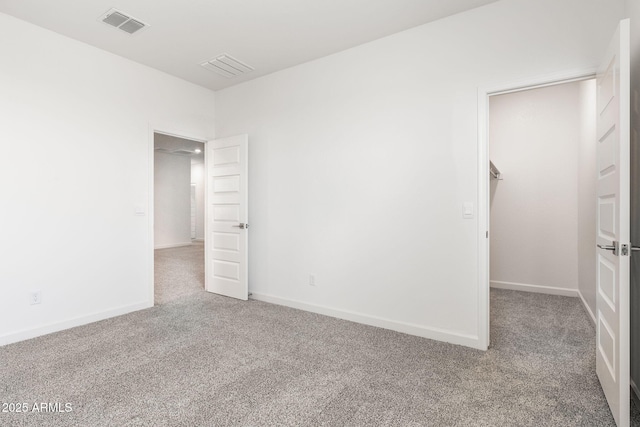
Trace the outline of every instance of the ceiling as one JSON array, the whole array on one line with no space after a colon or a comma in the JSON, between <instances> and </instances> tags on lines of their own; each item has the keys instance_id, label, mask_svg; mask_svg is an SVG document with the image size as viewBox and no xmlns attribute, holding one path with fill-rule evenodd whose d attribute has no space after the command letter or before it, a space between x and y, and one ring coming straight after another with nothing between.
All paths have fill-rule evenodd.
<instances>
[{"instance_id":1,"label":"ceiling","mask_svg":"<svg viewBox=\"0 0 640 427\"><path fill-rule=\"evenodd\" d=\"M192 164L204 162L204 144L201 142L190 140L160 133L154 133L154 150L157 152L162 152L168 154L190 157ZM200 149L199 153L195 152Z\"/></svg>"},{"instance_id":2,"label":"ceiling","mask_svg":"<svg viewBox=\"0 0 640 427\"><path fill-rule=\"evenodd\" d=\"M248 80L321 57L422 24L496 1L490 0L193 0L186 1L164 0L0 0L0 12L5 13L208 88L217 90ZM204 61L211 60L224 52L253 67L254 71L231 78L222 77L200 66ZM113 7L151 26L132 36L101 22L97 19Z\"/></svg>"}]
</instances>

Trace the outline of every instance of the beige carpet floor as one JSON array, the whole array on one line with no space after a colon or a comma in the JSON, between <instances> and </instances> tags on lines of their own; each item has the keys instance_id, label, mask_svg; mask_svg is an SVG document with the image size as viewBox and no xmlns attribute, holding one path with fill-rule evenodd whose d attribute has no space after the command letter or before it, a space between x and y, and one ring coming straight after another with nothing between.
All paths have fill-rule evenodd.
<instances>
[{"instance_id":1,"label":"beige carpet floor","mask_svg":"<svg viewBox=\"0 0 640 427\"><path fill-rule=\"evenodd\" d=\"M413 426L614 426L613 420L595 374L594 326L577 298L498 290L491 290L491 348L484 352L261 302L234 300L202 291L201 272L189 262L178 262L162 250L157 259L171 282L189 277L196 280L181 290L160 290L162 303L152 308L0 348L0 402L49 403L70 404L71 412L0 412L0 426ZM194 247L179 251L186 257L201 258Z\"/></svg>"},{"instance_id":2,"label":"beige carpet floor","mask_svg":"<svg viewBox=\"0 0 640 427\"><path fill-rule=\"evenodd\" d=\"M198 293L204 290L204 242L194 242L192 245L188 246L155 250L154 265L155 304L165 304L180 298Z\"/></svg>"}]
</instances>

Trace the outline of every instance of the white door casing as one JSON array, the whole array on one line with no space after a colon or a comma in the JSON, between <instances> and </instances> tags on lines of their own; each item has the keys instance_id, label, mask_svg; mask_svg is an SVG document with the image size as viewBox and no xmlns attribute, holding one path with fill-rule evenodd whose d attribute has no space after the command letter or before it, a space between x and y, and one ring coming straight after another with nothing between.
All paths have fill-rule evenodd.
<instances>
[{"instance_id":1,"label":"white door casing","mask_svg":"<svg viewBox=\"0 0 640 427\"><path fill-rule=\"evenodd\" d=\"M494 96L590 79L595 78L596 72L595 68L585 68L535 76L529 79L507 82L491 87L478 87L478 161L477 165L478 199L478 285L478 339L476 348L486 351L489 347L490 337L490 207L490 188L489 123L489 98Z\"/></svg>"},{"instance_id":2,"label":"white door casing","mask_svg":"<svg viewBox=\"0 0 640 427\"><path fill-rule=\"evenodd\" d=\"M599 67L597 77L597 222L596 325L596 371L611 410L618 426L628 426L630 405L629 383L629 311L630 219L630 52L629 20L622 20Z\"/></svg>"},{"instance_id":3,"label":"white door casing","mask_svg":"<svg viewBox=\"0 0 640 427\"><path fill-rule=\"evenodd\" d=\"M206 167L207 187L207 243L205 265L205 287L207 291L243 300L248 300L248 150L248 135L240 135L211 141L207 145Z\"/></svg>"}]
</instances>

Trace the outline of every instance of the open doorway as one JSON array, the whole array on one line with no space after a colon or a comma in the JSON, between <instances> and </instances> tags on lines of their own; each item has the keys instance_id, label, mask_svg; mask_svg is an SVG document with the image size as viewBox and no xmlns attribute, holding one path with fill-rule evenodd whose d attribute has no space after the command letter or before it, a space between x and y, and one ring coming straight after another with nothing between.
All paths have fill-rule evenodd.
<instances>
[{"instance_id":1,"label":"open doorway","mask_svg":"<svg viewBox=\"0 0 640 427\"><path fill-rule=\"evenodd\" d=\"M595 79L589 79L489 96L489 147L490 159L495 168L490 180L490 283L492 288L496 288L575 297L581 296L591 318L595 312L596 272L595 248L596 222L596 192Z\"/></svg>"},{"instance_id":2,"label":"open doorway","mask_svg":"<svg viewBox=\"0 0 640 427\"><path fill-rule=\"evenodd\" d=\"M154 132L154 301L155 305L168 303L205 290L204 242L205 238L205 202L204 161L205 151L203 142L178 137Z\"/></svg>"},{"instance_id":3,"label":"open doorway","mask_svg":"<svg viewBox=\"0 0 640 427\"><path fill-rule=\"evenodd\" d=\"M597 285L596 235L597 231L597 175L596 90L596 79L586 79L488 96L489 198L489 281L491 289L490 304L492 333L496 333L504 322L514 323L528 316L528 321L548 325L548 335L538 334L532 341L537 352L544 351L544 346L554 340L570 342L575 350L585 338L591 341L595 338ZM566 297L579 297L592 322L593 333L581 334L576 319L570 311L576 309L576 304L566 304ZM631 419L640 422L639 390L632 377ZM525 320L518 341L527 341ZM593 355L584 360L592 367ZM579 360L580 352L576 352L572 364ZM591 344L586 351L591 355Z\"/></svg>"},{"instance_id":4,"label":"open doorway","mask_svg":"<svg viewBox=\"0 0 640 427\"><path fill-rule=\"evenodd\" d=\"M490 320L493 334L504 323L521 324L521 336L510 338L536 345L546 346L570 338L585 346L583 354L589 354L595 334L596 290L596 106L596 79L590 78L494 94L488 97L489 199L489 246ZM535 337L527 336L528 325L541 322L549 327Z\"/></svg>"},{"instance_id":5,"label":"open doorway","mask_svg":"<svg viewBox=\"0 0 640 427\"><path fill-rule=\"evenodd\" d=\"M587 252L593 256L593 246L587 247L596 227L586 213L595 214L595 198L587 201L588 195L594 193L593 181L595 174L595 94L594 71L586 70L535 78L527 81L514 82L491 88L480 88L478 92L478 128L479 142L478 163L479 287L480 303L478 313L479 319L478 348L487 349L490 345L492 320L495 316L491 311L491 288L575 296L580 296L592 319L595 312L594 304L587 302L584 295L595 295L593 283L595 273L581 268L589 259L580 255ZM555 244L559 237L553 230L557 223L544 228L544 219L556 213L559 217L568 214L559 206L568 203L558 191L558 187L569 192L572 216L568 222L563 219L560 229L563 234L571 233L570 258L561 268L569 266L568 281L539 281L547 273L543 262L547 254L544 250ZM516 260L514 264L496 259L496 252L502 252ZM504 218L506 230L493 230L490 225L500 221L500 216ZM536 233L531 233L532 229L523 219L534 221ZM563 135L571 141L558 141L557 137ZM500 214L496 211L496 204L504 205ZM502 116L495 109L497 103L501 104ZM585 292L579 292L580 284L585 284ZM559 259L566 260L565 253L560 253ZM507 125L500 128L497 122L503 122ZM593 165L591 171L584 165ZM592 278L584 281L580 276ZM578 225L578 213L582 221ZM505 237L498 242L500 234ZM581 231L588 228L586 235Z\"/></svg>"}]
</instances>

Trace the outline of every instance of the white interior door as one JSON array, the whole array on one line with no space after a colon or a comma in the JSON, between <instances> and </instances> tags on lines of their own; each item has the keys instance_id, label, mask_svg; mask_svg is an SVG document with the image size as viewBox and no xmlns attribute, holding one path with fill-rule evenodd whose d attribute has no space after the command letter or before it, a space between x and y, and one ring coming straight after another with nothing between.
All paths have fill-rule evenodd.
<instances>
[{"instance_id":1,"label":"white interior door","mask_svg":"<svg viewBox=\"0 0 640 427\"><path fill-rule=\"evenodd\" d=\"M630 89L629 20L623 20L609 46L607 53L598 70L597 81L597 135L598 139L597 162L597 282L596 368L597 374L616 422L620 426L628 426L630 405L629 330L630 180L630 116L629 103Z\"/></svg>"},{"instance_id":2,"label":"white interior door","mask_svg":"<svg viewBox=\"0 0 640 427\"><path fill-rule=\"evenodd\" d=\"M207 183L207 227L205 277L205 287L207 291L243 300L248 300L248 135L240 135L211 141L207 145L206 169Z\"/></svg>"}]
</instances>

